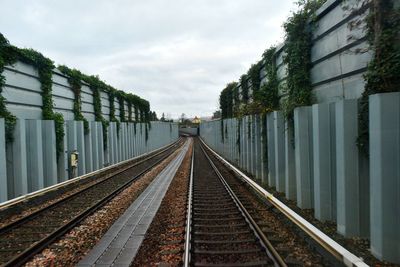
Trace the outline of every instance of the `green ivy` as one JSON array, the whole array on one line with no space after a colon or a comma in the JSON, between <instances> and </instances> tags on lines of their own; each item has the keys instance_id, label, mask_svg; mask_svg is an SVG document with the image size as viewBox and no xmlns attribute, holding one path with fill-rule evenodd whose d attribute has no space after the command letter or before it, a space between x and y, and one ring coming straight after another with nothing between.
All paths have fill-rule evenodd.
<instances>
[{"instance_id":1,"label":"green ivy","mask_svg":"<svg viewBox=\"0 0 400 267\"><path fill-rule=\"evenodd\" d=\"M233 117L233 93L236 87L237 87L237 83L232 82L232 83L227 84L226 88L221 92L219 102L220 103L221 115L222 118L229 118Z\"/></svg>"},{"instance_id":2,"label":"green ivy","mask_svg":"<svg viewBox=\"0 0 400 267\"><path fill-rule=\"evenodd\" d=\"M52 72L55 67L53 61L47 58L40 53L31 49L18 49L18 59L21 61L34 66L38 69L39 79L41 84L42 98L42 116L44 120L54 120L55 124L56 146L57 158L60 156L64 149L64 119L62 113L54 113L54 103L52 97Z\"/></svg>"},{"instance_id":3,"label":"green ivy","mask_svg":"<svg viewBox=\"0 0 400 267\"><path fill-rule=\"evenodd\" d=\"M364 77L366 84L360 103L359 120L359 135L357 140L357 144L359 148L365 155L369 155L369 103L369 96L373 94L392 92L400 92L400 47L399 43L400 21L400 7L394 7L393 1L389 0L373 0L370 13L367 19L367 35L370 47L374 52L373 58L369 64L367 71Z\"/></svg>"},{"instance_id":4,"label":"green ivy","mask_svg":"<svg viewBox=\"0 0 400 267\"><path fill-rule=\"evenodd\" d=\"M55 125L57 156L63 151L64 125L64 121L63 116L59 113L54 113L53 109L52 90L52 71L54 67L54 63L49 59L45 57L40 53L31 49L20 49L9 44L8 40L0 33L0 72L3 73L5 65L10 65L14 63L18 60L33 65L38 69L39 79L41 84L42 98L42 117L46 120L55 120ZM16 117L13 115L6 109L4 97L0 95L0 116L5 118L6 124L6 140L10 143L13 139L13 131L16 121ZM5 77L1 74L0 77L0 94L5 83Z\"/></svg>"},{"instance_id":5,"label":"green ivy","mask_svg":"<svg viewBox=\"0 0 400 267\"><path fill-rule=\"evenodd\" d=\"M130 122L134 121L132 119L132 106L133 106L131 102L129 102L128 105L128 121Z\"/></svg>"},{"instance_id":6,"label":"green ivy","mask_svg":"<svg viewBox=\"0 0 400 267\"><path fill-rule=\"evenodd\" d=\"M232 94L233 102L233 110L232 112L234 117L238 116L239 109L240 103L240 97L239 88L237 82L232 82L233 86L232 84L233 90Z\"/></svg>"},{"instance_id":7,"label":"green ivy","mask_svg":"<svg viewBox=\"0 0 400 267\"><path fill-rule=\"evenodd\" d=\"M248 103L249 99L249 91L248 82L248 78L246 74L243 74L240 78L240 85L242 98L242 102L246 104Z\"/></svg>"},{"instance_id":8,"label":"green ivy","mask_svg":"<svg viewBox=\"0 0 400 267\"><path fill-rule=\"evenodd\" d=\"M5 98L1 95L5 82L5 78L2 74L4 70L4 65L10 65L19 60L37 67L41 84L43 103L42 109L43 119L55 121L57 148L57 156L63 151L64 127L64 120L62 114L53 112L54 104L52 98L52 72L54 68L54 63L40 53L30 49L20 49L9 44L8 40L0 33L0 117L5 117L6 127L6 137L7 141L13 141L13 131L16 121L16 117L7 110L5 103ZM132 108L135 109L136 122L141 111L141 121L148 123L147 128L151 128L150 120L151 116L150 106L149 102L133 94L127 94L108 85L99 79L98 76L88 76L75 69L70 69L65 66L59 66L60 71L69 77L68 80L74 92L74 105L73 110L75 120L84 121L85 131L86 135L89 131L89 126L87 120L83 117L81 107L81 93L82 81L86 82L90 87L93 92L95 120L102 123L104 143L107 148L107 131L109 123L102 115L101 108L101 91L107 92L110 99L110 121L117 122L117 132L119 137L120 124L115 115L114 99L117 95L120 103L125 101L128 103L129 115L128 120L132 122ZM124 109L124 105L121 105L121 111L120 115L121 121L126 121Z\"/></svg>"},{"instance_id":9,"label":"green ivy","mask_svg":"<svg viewBox=\"0 0 400 267\"><path fill-rule=\"evenodd\" d=\"M259 62L255 64L252 64L250 68L247 73L247 77L249 77L251 84L252 91L253 101L259 101L257 92L259 91L260 87L261 80L260 77L260 72L262 68L262 61Z\"/></svg>"},{"instance_id":10,"label":"green ivy","mask_svg":"<svg viewBox=\"0 0 400 267\"><path fill-rule=\"evenodd\" d=\"M122 91L118 91L117 94L118 101L119 105L120 113L120 121L122 122L126 122L125 113L125 108L124 99L126 98L126 94Z\"/></svg>"},{"instance_id":11,"label":"green ivy","mask_svg":"<svg viewBox=\"0 0 400 267\"><path fill-rule=\"evenodd\" d=\"M82 75L82 80L88 84L91 89L93 93L93 100L94 110L95 120L101 122L102 124L103 140L104 146L104 150L106 150L108 146L108 130L109 122L103 117L102 112L101 95L101 91L107 91L108 86L102 81L100 79L98 76L90 76L83 74Z\"/></svg>"},{"instance_id":12,"label":"green ivy","mask_svg":"<svg viewBox=\"0 0 400 267\"><path fill-rule=\"evenodd\" d=\"M110 104L110 120L111 122L115 122L117 126L117 136L119 139L120 127L120 123L119 121L116 117L115 112L115 101L114 103L116 93L114 92L116 91L111 88L110 89L108 92Z\"/></svg>"},{"instance_id":13,"label":"green ivy","mask_svg":"<svg viewBox=\"0 0 400 267\"><path fill-rule=\"evenodd\" d=\"M236 146L237 144L239 155L241 152L241 128L242 120L241 118L237 118L238 123L237 130L237 135Z\"/></svg>"},{"instance_id":14,"label":"green ivy","mask_svg":"<svg viewBox=\"0 0 400 267\"><path fill-rule=\"evenodd\" d=\"M146 124L145 127L145 140L147 144L147 142L149 137L149 133L148 124Z\"/></svg>"},{"instance_id":15,"label":"green ivy","mask_svg":"<svg viewBox=\"0 0 400 267\"><path fill-rule=\"evenodd\" d=\"M68 76L68 81L71 86L74 93L74 103L73 107L74 119L77 121L83 121L84 125L84 133L85 135L89 134L89 124L86 118L82 115L82 110L81 90L82 86L83 75L79 70L73 69L71 69L66 66L62 65L61 64L58 68L64 75Z\"/></svg>"},{"instance_id":16,"label":"green ivy","mask_svg":"<svg viewBox=\"0 0 400 267\"><path fill-rule=\"evenodd\" d=\"M10 65L14 63L17 59L16 55L15 48L9 44L8 40L0 33L0 117L3 117L5 119L5 123L6 141L11 143L13 140L13 133L16 122L16 117L12 113L8 111L5 103L5 99L1 94L5 85L5 78L3 74L4 69L5 65Z\"/></svg>"},{"instance_id":17,"label":"green ivy","mask_svg":"<svg viewBox=\"0 0 400 267\"><path fill-rule=\"evenodd\" d=\"M326 1L322 0L302 0L298 2L299 7L299 11L292 13L288 20L284 25L286 36L284 49L285 55L283 58L283 62L287 65L287 76L286 91L288 95L283 102L283 110L286 118L293 120L293 111L296 107L303 106L307 106L312 104L312 90L310 72L312 66L311 61L311 31L309 21L314 14L314 12Z\"/></svg>"},{"instance_id":18,"label":"green ivy","mask_svg":"<svg viewBox=\"0 0 400 267\"><path fill-rule=\"evenodd\" d=\"M221 118L220 121L220 126L221 140L223 144L225 139L224 132L224 119Z\"/></svg>"},{"instance_id":19,"label":"green ivy","mask_svg":"<svg viewBox=\"0 0 400 267\"><path fill-rule=\"evenodd\" d=\"M267 116L266 113L262 113L264 114L261 114L261 134L264 138L263 139L262 148L263 146L263 153L264 157L263 158L263 162L267 164L268 160L268 143L266 142L267 138L267 119L266 121Z\"/></svg>"},{"instance_id":20,"label":"green ivy","mask_svg":"<svg viewBox=\"0 0 400 267\"><path fill-rule=\"evenodd\" d=\"M277 75L277 71L275 61L275 57L276 47L271 47L263 53L264 64L264 68L266 73L266 83L263 84L260 89L256 94L256 99L260 101L262 105L262 109L263 109L261 113L271 112L279 109L279 96L278 91L279 83Z\"/></svg>"}]
</instances>

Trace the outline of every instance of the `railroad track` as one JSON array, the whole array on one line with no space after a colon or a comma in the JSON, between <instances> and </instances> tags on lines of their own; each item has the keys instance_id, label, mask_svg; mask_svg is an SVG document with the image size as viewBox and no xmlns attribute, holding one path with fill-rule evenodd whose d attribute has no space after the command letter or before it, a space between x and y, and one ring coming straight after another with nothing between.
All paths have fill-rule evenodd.
<instances>
[{"instance_id":1,"label":"railroad track","mask_svg":"<svg viewBox=\"0 0 400 267\"><path fill-rule=\"evenodd\" d=\"M184 266L287 266L248 211L240 199L235 193L217 168L198 140L195 141L195 151L190 184L185 244L184 261Z\"/></svg>"},{"instance_id":2,"label":"railroad track","mask_svg":"<svg viewBox=\"0 0 400 267\"><path fill-rule=\"evenodd\" d=\"M101 207L126 188L133 182L165 159L174 152L176 148L182 144L182 142L178 142L173 145L159 152L131 165L123 167L109 176L69 196L0 228L0 266L20 266L36 254L70 230L88 216Z\"/></svg>"}]
</instances>

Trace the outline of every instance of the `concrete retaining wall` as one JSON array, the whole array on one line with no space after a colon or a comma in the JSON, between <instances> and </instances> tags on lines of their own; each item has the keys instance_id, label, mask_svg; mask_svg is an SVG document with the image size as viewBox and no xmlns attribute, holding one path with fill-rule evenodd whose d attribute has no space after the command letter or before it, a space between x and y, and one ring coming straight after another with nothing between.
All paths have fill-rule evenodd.
<instances>
[{"instance_id":1,"label":"concrete retaining wall","mask_svg":"<svg viewBox=\"0 0 400 267\"><path fill-rule=\"evenodd\" d=\"M7 109L16 116L21 119L42 119L42 98L38 71L34 66L18 61L14 65L5 67L3 74L7 80L2 94L5 97ZM61 73L58 69L54 69L52 75L52 94L54 105L54 111L62 114L65 120L73 120L74 116L73 112L74 94L71 86L68 81L68 77ZM87 84L83 83L81 89L82 111L83 116L89 121L95 121L94 106L94 100L93 93ZM101 91L102 116L108 121L110 118L110 101L107 93ZM116 118L119 120L120 110L119 100L114 100ZM128 106L125 102L125 113L127 119L128 117ZM134 109L132 109L132 118L135 118Z\"/></svg>"},{"instance_id":2,"label":"concrete retaining wall","mask_svg":"<svg viewBox=\"0 0 400 267\"><path fill-rule=\"evenodd\" d=\"M346 1L338 0L328 0L317 12L311 26L312 32L311 60L312 62L311 77L311 81L316 103L332 102L347 99L355 99L359 98L364 90L365 83L363 76L372 55L370 52L366 53L357 53L368 47L365 30L363 30L364 19L370 10L366 7L360 8L360 1L356 0L350 0ZM275 58L275 62L277 69L277 74L280 85L279 96L285 96L284 90L287 74L287 66L283 63L284 53L284 44L277 47ZM362 23L357 27L349 27L349 23L354 21L359 21ZM266 74L263 68L260 73L262 79L262 84L266 82ZM360 10L359 14L353 11Z\"/></svg>"},{"instance_id":3,"label":"concrete retaining wall","mask_svg":"<svg viewBox=\"0 0 400 267\"><path fill-rule=\"evenodd\" d=\"M400 222L400 179L399 175L400 157L400 134L399 121L400 92L370 96L370 158L359 152L356 143L358 132L358 100L354 99L296 108L294 114L294 123L292 127L282 119L280 110L263 116L246 116L240 119L225 119L222 125L230 125L222 138L220 130L221 121L203 122L200 127L200 135L207 144L235 165L248 174L261 185L271 187L284 194L287 199L295 200L299 208L314 209L314 216L319 220L336 222L338 232L347 237L359 236L371 238L371 251L378 258L400 263L400 231L398 226ZM251 167L261 165L261 179L258 169ZM255 119L260 117L260 123Z\"/></svg>"},{"instance_id":4,"label":"concrete retaining wall","mask_svg":"<svg viewBox=\"0 0 400 267\"><path fill-rule=\"evenodd\" d=\"M179 128L179 133L182 134L188 134L194 136L196 136L198 133L198 129L197 127L195 128Z\"/></svg>"},{"instance_id":5,"label":"concrete retaining wall","mask_svg":"<svg viewBox=\"0 0 400 267\"><path fill-rule=\"evenodd\" d=\"M57 159L54 121L18 119L14 132L14 141L6 144L5 139L4 119L0 118L0 176L0 203L8 200L55 184L102 168L152 151L175 141L178 137L178 125L174 123L151 122L151 126L141 123L121 123L119 134L115 122L110 123L108 130L108 140L106 148L103 139L103 131L101 122L90 121L90 133L85 136L82 121L66 121L65 126L64 149ZM79 152L78 169L73 173L69 163L70 155L75 150ZM146 126L148 130L148 141L145 137ZM134 129L136 126L136 134Z\"/></svg>"}]
</instances>

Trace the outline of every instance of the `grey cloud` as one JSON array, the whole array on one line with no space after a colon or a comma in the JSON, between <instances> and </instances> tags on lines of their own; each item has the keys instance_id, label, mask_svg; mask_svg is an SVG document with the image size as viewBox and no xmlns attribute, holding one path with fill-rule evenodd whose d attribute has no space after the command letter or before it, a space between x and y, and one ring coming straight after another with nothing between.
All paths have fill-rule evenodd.
<instances>
[{"instance_id":1,"label":"grey cloud","mask_svg":"<svg viewBox=\"0 0 400 267\"><path fill-rule=\"evenodd\" d=\"M107 0L65 1L40 0L36 1L3 0L0 21L0 30L12 43L21 47L31 47L50 57L58 64L66 64L79 69L88 74L99 74L101 78L116 87L124 90L133 92L149 100L152 107L159 115L163 112L178 116L182 113L201 116L210 115L218 108L218 97L220 92L227 83L238 79L255 61L259 60L262 53L269 45L278 43L283 36L281 24L288 15L294 3L288 0L275 1L255 0L147 0L123 0L111 1Z\"/></svg>"}]
</instances>

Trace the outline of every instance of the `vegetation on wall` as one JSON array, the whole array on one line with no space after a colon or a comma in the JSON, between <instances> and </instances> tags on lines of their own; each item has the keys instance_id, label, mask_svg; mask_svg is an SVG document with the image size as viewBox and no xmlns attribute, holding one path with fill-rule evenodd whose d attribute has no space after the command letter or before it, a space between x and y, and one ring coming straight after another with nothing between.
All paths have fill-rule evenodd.
<instances>
[{"instance_id":1,"label":"vegetation on wall","mask_svg":"<svg viewBox=\"0 0 400 267\"><path fill-rule=\"evenodd\" d=\"M118 119L116 118L115 111L115 96L116 94L114 90L109 90L108 93L110 105L110 122L115 122L117 126L117 136L119 139L120 127L120 123Z\"/></svg>"},{"instance_id":2,"label":"vegetation on wall","mask_svg":"<svg viewBox=\"0 0 400 267\"><path fill-rule=\"evenodd\" d=\"M62 115L53 111L54 104L52 98L52 72L54 65L52 61L44 56L40 53L31 49L21 49L11 45L5 37L0 32L0 111L0 117L5 117L6 129L6 139L9 143L13 141L13 131L16 121L16 117L7 110L5 103L5 99L1 94L3 87L5 84L5 77L3 76L4 66L13 64L18 60L34 66L38 69L39 79L41 84L42 98L42 116L44 120L55 120L56 149L57 151L57 157L63 150L64 126L64 120Z\"/></svg>"},{"instance_id":3,"label":"vegetation on wall","mask_svg":"<svg viewBox=\"0 0 400 267\"><path fill-rule=\"evenodd\" d=\"M15 52L13 47L9 44L7 39L0 33L0 117L4 118L5 122L6 142L12 142L13 138L13 133L16 122L16 117L10 112L6 109L5 99L2 95L3 88L5 84L5 78L3 74L4 69L5 65L9 65L13 64L16 60Z\"/></svg>"},{"instance_id":4,"label":"vegetation on wall","mask_svg":"<svg viewBox=\"0 0 400 267\"><path fill-rule=\"evenodd\" d=\"M241 152L241 134L242 120L243 119L239 118L237 120L237 136L236 145L238 149L239 155Z\"/></svg>"},{"instance_id":5,"label":"vegetation on wall","mask_svg":"<svg viewBox=\"0 0 400 267\"><path fill-rule=\"evenodd\" d=\"M132 114L133 110L133 106L131 102L129 102L128 105L128 120L129 122L133 122Z\"/></svg>"},{"instance_id":6,"label":"vegetation on wall","mask_svg":"<svg viewBox=\"0 0 400 267\"><path fill-rule=\"evenodd\" d=\"M84 125L84 131L85 135L90 133L89 132L89 124L86 118L83 116L82 111L82 106L81 91L82 85L83 75L80 71L75 69L71 69L64 65L62 65L58 66L58 68L62 73L68 77L68 81L74 93L74 104L73 106L74 120L79 121L83 121Z\"/></svg>"},{"instance_id":7,"label":"vegetation on wall","mask_svg":"<svg viewBox=\"0 0 400 267\"><path fill-rule=\"evenodd\" d=\"M288 95L283 102L283 110L287 119L292 119L293 111L296 107L311 105L312 103L312 90L310 73L312 65L311 62L311 31L309 21L312 17L314 13L325 1L323 0L303 0L298 2L299 8L298 12L293 12L284 25L286 36L284 49L285 55L283 58L283 62L287 65L287 72L286 91Z\"/></svg>"},{"instance_id":8,"label":"vegetation on wall","mask_svg":"<svg viewBox=\"0 0 400 267\"><path fill-rule=\"evenodd\" d=\"M368 66L367 72L364 76L366 84L360 103L359 122L359 136L357 140L357 144L360 150L366 154L369 154L369 135L368 118L369 108L368 104L369 100L369 95L380 93L395 92L400 92L400 46L399 42L400 22L400 6L395 7L392 0L372 0L371 10L367 20L367 35L370 46L370 49L374 51L374 56Z\"/></svg>"},{"instance_id":9,"label":"vegetation on wall","mask_svg":"<svg viewBox=\"0 0 400 267\"><path fill-rule=\"evenodd\" d=\"M0 33L0 117L5 118L6 134L7 143L13 141L13 133L16 121L16 117L8 111L5 103L6 99L1 94L6 81L3 73L5 65L12 65L18 60L34 66L38 69L39 79L41 86L43 104L42 107L42 118L45 120L55 120L55 127L57 154L58 157L64 148L64 120L62 114L54 112L54 103L52 97L52 74L55 67L53 62L38 52L31 49L21 49L11 45L5 37ZM128 104L128 118L125 118L124 105L120 105L121 107L120 117L121 121L133 121L132 114L133 108L135 113L135 122L139 117L139 112L141 113L140 120L143 122L148 122L148 127L151 126L149 122L152 118L156 118L155 114L151 113L149 102L133 94L117 90L111 86L100 80L98 76L92 76L86 75L75 69L71 69L65 66L59 66L58 69L67 76L74 93L74 106L73 104L74 119L80 121L84 121L85 131L86 135L89 131L89 126L87 121L82 114L82 103L81 94L82 82L87 83L93 92L93 100L95 120L102 123L104 143L107 149L107 130L109 123L102 115L101 92L105 92L109 95L110 101L110 121L117 122L117 129L119 135L120 123L115 115L115 109L114 100L117 96L120 103L125 102Z\"/></svg>"},{"instance_id":10,"label":"vegetation on wall","mask_svg":"<svg viewBox=\"0 0 400 267\"><path fill-rule=\"evenodd\" d=\"M262 85L260 89L256 94L256 98L259 99L263 106L263 110L261 113L271 112L279 109L279 97L278 93L279 83L277 75L277 70L275 61L275 57L276 47L269 47L263 54L264 63L264 67L266 74L266 82Z\"/></svg>"},{"instance_id":11,"label":"vegetation on wall","mask_svg":"<svg viewBox=\"0 0 400 267\"><path fill-rule=\"evenodd\" d=\"M127 121L125 115L125 108L124 99L126 99L126 94L122 91L117 91L117 96L119 105L120 113L120 120L121 122L125 122Z\"/></svg>"},{"instance_id":12,"label":"vegetation on wall","mask_svg":"<svg viewBox=\"0 0 400 267\"><path fill-rule=\"evenodd\" d=\"M252 64L247 73L247 76L250 80L252 91L252 95L253 101L258 101L258 95L257 93L259 92L261 80L260 77L260 72L262 68L262 61L261 61L254 64Z\"/></svg>"},{"instance_id":13,"label":"vegetation on wall","mask_svg":"<svg viewBox=\"0 0 400 267\"><path fill-rule=\"evenodd\" d=\"M224 119L233 117L233 100L234 102L233 95L233 90L237 87L237 83L232 82L232 83L227 84L227 85L223 91L221 92L219 101L220 105L221 113L221 117Z\"/></svg>"},{"instance_id":14,"label":"vegetation on wall","mask_svg":"<svg viewBox=\"0 0 400 267\"><path fill-rule=\"evenodd\" d=\"M108 130L109 122L103 117L102 112L101 95L101 91L106 91L108 86L102 81L100 79L98 76L90 76L82 74L82 80L88 84L91 89L93 93L93 101L94 109L95 121L98 121L102 123L104 149L107 149L108 145Z\"/></svg>"},{"instance_id":15,"label":"vegetation on wall","mask_svg":"<svg viewBox=\"0 0 400 267\"><path fill-rule=\"evenodd\" d=\"M246 74L243 74L240 78L240 82L241 94L243 103L248 103L249 99L249 91L248 82L248 78Z\"/></svg>"}]
</instances>

